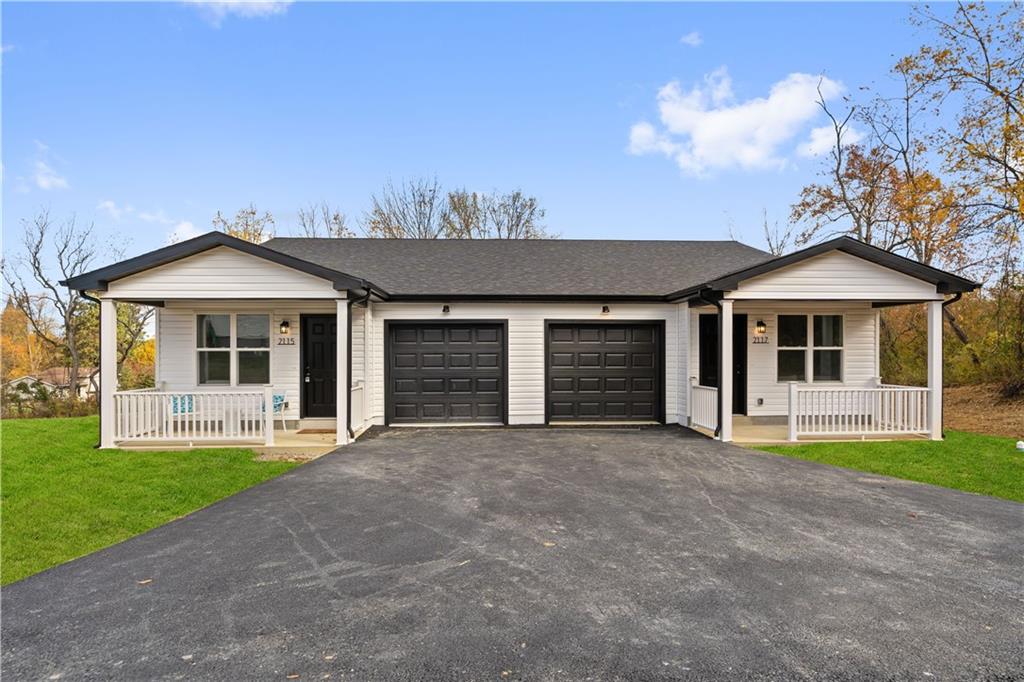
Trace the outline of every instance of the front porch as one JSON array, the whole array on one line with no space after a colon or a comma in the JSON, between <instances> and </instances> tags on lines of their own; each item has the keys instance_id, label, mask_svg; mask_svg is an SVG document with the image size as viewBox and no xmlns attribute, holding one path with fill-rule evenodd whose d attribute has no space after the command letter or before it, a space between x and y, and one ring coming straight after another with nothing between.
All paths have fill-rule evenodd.
<instances>
[{"instance_id":1,"label":"front porch","mask_svg":"<svg viewBox=\"0 0 1024 682\"><path fill-rule=\"evenodd\" d=\"M811 441L920 439L942 440L942 300L927 300L927 386L884 385L879 377L879 307L889 302L869 301L826 302L815 300L741 300L724 298L714 303L717 310L703 301L693 306L690 323L693 348L687 392L688 425L718 440L760 444Z\"/></svg>"}]
</instances>

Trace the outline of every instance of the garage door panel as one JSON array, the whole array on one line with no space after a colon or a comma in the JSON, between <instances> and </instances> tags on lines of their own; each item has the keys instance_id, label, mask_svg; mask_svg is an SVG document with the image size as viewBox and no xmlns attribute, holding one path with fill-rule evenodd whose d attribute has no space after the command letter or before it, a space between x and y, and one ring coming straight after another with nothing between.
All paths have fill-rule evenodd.
<instances>
[{"instance_id":1,"label":"garage door panel","mask_svg":"<svg viewBox=\"0 0 1024 682\"><path fill-rule=\"evenodd\" d=\"M660 325L647 323L599 324L577 323L550 323L547 330L548 350L545 369L547 376L547 415L551 421L661 420L663 412L661 390L663 380L661 362L662 329Z\"/></svg>"},{"instance_id":2,"label":"garage door panel","mask_svg":"<svg viewBox=\"0 0 1024 682\"><path fill-rule=\"evenodd\" d=\"M500 423L504 414L505 397L504 362L504 339L501 323L445 323L430 322L426 323L390 323L388 366L391 375L390 392L386 397L389 423L450 422L471 422Z\"/></svg>"},{"instance_id":3,"label":"garage door panel","mask_svg":"<svg viewBox=\"0 0 1024 682\"><path fill-rule=\"evenodd\" d=\"M553 377L550 382L552 392L573 392L575 389L575 380L571 377Z\"/></svg>"},{"instance_id":4,"label":"garage door panel","mask_svg":"<svg viewBox=\"0 0 1024 682\"><path fill-rule=\"evenodd\" d=\"M499 393L500 389L500 382L498 378L476 378L476 393Z\"/></svg>"},{"instance_id":5,"label":"garage door panel","mask_svg":"<svg viewBox=\"0 0 1024 682\"><path fill-rule=\"evenodd\" d=\"M401 368L416 368L418 359L416 354L408 353L397 353L393 355L394 361L394 366Z\"/></svg>"},{"instance_id":6,"label":"garage door panel","mask_svg":"<svg viewBox=\"0 0 1024 682\"><path fill-rule=\"evenodd\" d=\"M435 328L424 328L421 333L420 340L423 344L436 343L444 343L444 330Z\"/></svg>"}]
</instances>

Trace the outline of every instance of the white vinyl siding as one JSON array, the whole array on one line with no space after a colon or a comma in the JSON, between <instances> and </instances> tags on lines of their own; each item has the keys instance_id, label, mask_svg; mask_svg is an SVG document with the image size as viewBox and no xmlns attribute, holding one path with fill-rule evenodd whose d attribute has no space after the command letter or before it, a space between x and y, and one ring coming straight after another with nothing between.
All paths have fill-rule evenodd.
<instances>
[{"instance_id":1,"label":"white vinyl siding","mask_svg":"<svg viewBox=\"0 0 1024 682\"><path fill-rule=\"evenodd\" d=\"M284 415L289 419L299 419L301 378L300 355L301 334L300 314L336 314L335 301L210 302L194 301L168 302L167 307L161 309L156 324L156 335L158 347L156 373L165 390L189 390L197 387L197 370L195 362L195 315L206 312L264 312L271 314L271 384L277 392L284 392L288 406ZM353 329L359 329L359 338L353 338L353 382L362 378L361 335L362 309L353 306ZM293 345L279 345L281 321L288 320L290 325L289 337L295 340Z\"/></svg>"},{"instance_id":2,"label":"white vinyl siding","mask_svg":"<svg viewBox=\"0 0 1024 682\"><path fill-rule=\"evenodd\" d=\"M871 302L811 302L737 301L734 305L734 314L747 314L747 406L749 416L780 416L788 413L788 383L776 381L778 340L777 314L831 314L842 315L844 319L843 370L841 382L827 382L832 386L863 387L872 386L878 375L877 362L877 310L871 307ZM699 365L699 351L697 331L697 317L700 313L713 314L718 311L712 307L690 309L690 376L697 376ZM757 320L763 320L766 324L769 344L753 344ZM763 405L756 404L759 398L763 399ZM800 386L810 385L801 381Z\"/></svg>"},{"instance_id":3,"label":"white vinyl siding","mask_svg":"<svg viewBox=\"0 0 1024 682\"><path fill-rule=\"evenodd\" d=\"M267 299L302 298L335 299L339 297L331 282L279 264L226 247L217 247L208 251L111 282L103 296L131 300L162 299Z\"/></svg>"},{"instance_id":4,"label":"white vinyl siding","mask_svg":"<svg viewBox=\"0 0 1024 682\"><path fill-rule=\"evenodd\" d=\"M736 299L815 300L918 300L941 299L934 285L846 253L835 251L817 256L769 273L740 282L737 290L727 293L726 297Z\"/></svg>"},{"instance_id":5,"label":"white vinyl siding","mask_svg":"<svg viewBox=\"0 0 1024 682\"><path fill-rule=\"evenodd\" d=\"M373 309L374 372L372 389L374 422L384 424L384 320L426 320L449 321L480 319L508 321L508 407L510 424L543 424L545 408L545 320L590 320L599 321L630 320L665 320L665 402L667 423L679 422L678 410L682 405L678 390L680 349L678 343L678 332L682 323L678 319L679 306L672 304L640 304L610 303L611 314L601 315L601 303L485 303L451 302L449 314L441 314L442 303L375 303Z\"/></svg>"},{"instance_id":6,"label":"white vinyl siding","mask_svg":"<svg viewBox=\"0 0 1024 682\"><path fill-rule=\"evenodd\" d=\"M509 339L509 421L513 424L542 424L544 420L545 359L544 354L544 321L549 319L592 320L665 320L665 400L667 421L674 424L685 411L685 391L678 391L680 377L685 377L685 366L680 365L679 331L685 333L689 323L685 318L686 304L610 304L612 314L600 315L601 304L551 304L451 303L451 314L441 315L441 303L373 303L373 376L370 384L373 422L384 424L384 341L383 328L385 319L434 320L484 319L507 320ZM299 314L334 313L334 303L278 301L265 303L231 303L232 309L239 312L264 310L272 313L271 382L275 390L284 391L288 405L286 418L299 418L299 393L301 385ZM205 310L224 310L228 303L171 302L161 312L158 322L158 373L167 390L195 389L194 315ZM363 379L363 309L355 305L352 310L352 385ZM278 345L280 322L289 319L294 345Z\"/></svg>"}]
</instances>

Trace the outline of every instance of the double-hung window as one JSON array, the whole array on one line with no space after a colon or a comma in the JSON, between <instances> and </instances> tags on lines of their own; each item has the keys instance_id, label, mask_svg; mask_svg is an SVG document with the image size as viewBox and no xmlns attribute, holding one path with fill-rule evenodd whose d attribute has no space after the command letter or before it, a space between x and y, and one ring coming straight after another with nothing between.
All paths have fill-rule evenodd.
<instances>
[{"instance_id":1,"label":"double-hung window","mask_svg":"<svg viewBox=\"0 0 1024 682\"><path fill-rule=\"evenodd\" d=\"M203 314L197 315L197 380L199 385L261 385L270 383L270 316L266 314Z\"/></svg>"},{"instance_id":2,"label":"double-hung window","mask_svg":"<svg viewBox=\"0 0 1024 682\"><path fill-rule=\"evenodd\" d=\"M842 381L843 349L843 317L839 315L778 315L777 379L781 382L795 381L806 382L810 376L814 382Z\"/></svg>"}]
</instances>

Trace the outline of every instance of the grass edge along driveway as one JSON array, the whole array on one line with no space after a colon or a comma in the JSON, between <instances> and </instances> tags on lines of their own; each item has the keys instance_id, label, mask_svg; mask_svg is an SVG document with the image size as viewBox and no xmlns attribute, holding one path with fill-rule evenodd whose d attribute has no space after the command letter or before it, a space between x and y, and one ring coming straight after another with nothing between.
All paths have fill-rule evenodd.
<instances>
[{"instance_id":1,"label":"grass edge along driveway","mask_svg":"<svg viewBox=\"0 0 1024 682\"><path fill-rule=\"evenodd\" d=\"M763 445L754 447L763 451L821 463L1017 501L1024 502L1024 454L1015 449L1015 439L948 430L944 441L907 440L901 441L859 441L806 443L794 445Z\"/></svg>"},{"instance_id":2,"label":"grass edge along driveway","mask_svg":"<svg viewBox=\"0 0 1024 682\"><path fill-rule=\"evenodd\" d=\"M3 420L0 430L2 449L0 489L2 512L0 519L0 584L7 584L134 536L294 468L295 463L255 461L253 451L241 448L215 448L172 452L105 450L94 449L99 434L97 417L72 418Z\"/></svg>"}]
</instances>

